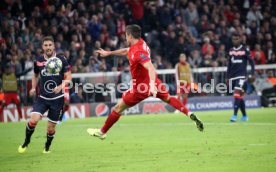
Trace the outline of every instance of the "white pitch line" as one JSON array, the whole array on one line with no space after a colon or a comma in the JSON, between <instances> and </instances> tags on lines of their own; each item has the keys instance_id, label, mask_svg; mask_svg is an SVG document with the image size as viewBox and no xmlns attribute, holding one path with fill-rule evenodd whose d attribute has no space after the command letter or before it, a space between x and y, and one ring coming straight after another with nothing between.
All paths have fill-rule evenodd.
<instances>
[{"instance_id":1,"label":"white pitch line","mask_svg":"<svg viewBox=\"0 0 276 172\"><path fill-rule=\"evenodd\" d=\"M204 122L202 123L206 126L233 126L237 125L252 126L276 126L276 123L240 123L242 122L238 123L204 123ZM185 125L189 126L190 125L194 125L194 123L192 122L190 123L154 123L142 124L144 123L140 124L117 124L119 125L128 126L135 125L139 126L142 125L140 126L150 125L161 126L159 125L164 126L173 126L177 125L181 126Z\"/></svg>"},{"instance_id":2,"label":"white pitch line","mask_svg":"<svg viewBox=\"0 0 276 172\"><path fill-rule=\"evenodd\" d=\"M267 146L267 144L263 143L258 143L260 144L256 143L257 144L253 143L248 145L251 146Z\"/></svg>"},{"instance_id":3,"label":"white pitch line","mask_svg":"<svg viewBox=\"0 0 276 172\"><path fill-rule=\"evenodd\" d=\"M248 123L244 122L228 123L213 123L207 122L203 124L206 126L233 126L237 125L250 126L276 126L276 123ZM189 123L140 123L128 124L120 123L120 122L116 125L121 126L148 126L146 125L153 126L174 126L176 125L181 126L185 125L189 126L192 125L196 125L193 122ZM78 126L89 126L94 125L96 124L94 123L92 124L78 124ZM98 123L95 125L100 125L102 123Z\"/></svg>"}]
</instances>

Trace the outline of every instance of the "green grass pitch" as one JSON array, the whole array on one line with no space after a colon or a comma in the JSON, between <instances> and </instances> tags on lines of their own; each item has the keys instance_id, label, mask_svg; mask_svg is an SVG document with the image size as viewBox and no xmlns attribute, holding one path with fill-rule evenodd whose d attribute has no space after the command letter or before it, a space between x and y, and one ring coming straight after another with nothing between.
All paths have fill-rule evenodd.
<instances>
[{"instance_id":1,"label":"green grass pitch","mask_svg":"<svg viewBox=\"0 0 276 172\"><path fill-rule=\"evenodd\" d=\"M267 108L265 109L254 109L248 110L250 120L247 122L232 123L228 122L233 111L220 111L200 112L196 113L202 120L205 124L205 131L202 133L197 130L195 124L185 116L178 114L123 116L120 120L110 131L106 140L102 141L96 138L89 136L86 132L87 127L100 127L106 118L93 118L87 119L69 120L57 126L56 136L53 142L51 154L42 154L45 139L46 125L45 120L39 123L33 136L32 141L26 153L22 154L17 153L18 146L22 143L24 136L25 122L16 123L0 124L0 172L17 171L32 171L39 172L64 171L99 172L103 171L110 172L115 172L119 171L128 172L159 172L163 171L174 172L196 172L200 171L209 172L231 172L235 171L240 172L276 172L276 108Z\"/></svg>"}]
</instances>

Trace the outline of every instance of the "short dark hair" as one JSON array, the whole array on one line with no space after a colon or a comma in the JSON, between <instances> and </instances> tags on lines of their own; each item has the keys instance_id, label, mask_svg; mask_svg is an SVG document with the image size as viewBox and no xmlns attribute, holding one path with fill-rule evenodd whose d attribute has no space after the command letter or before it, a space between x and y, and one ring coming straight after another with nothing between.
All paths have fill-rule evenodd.
<instances>
[{"instance_id":1,"label":"short dark hair","mask_svg":"<svg viewBox=\"0 0 276 172\"><path fill-rule=\"evenodd\" d=\"M42 40L42 44L46 41L50 41L54 43L54 38L51 36L45 36Z\"/></svg>"},{"instance_id":2,"label":"short dark hair","mask_svg":"<svg viewBox=\"0 0 276 172\"><path fill-rule=\"evenodd\" d=\"M241 37L241 34L238 32L233 32L232 35L232 37Z\"/></svg>"},{"instance_id":3,"label":"short dark hair","mask_svg":"<svg viewBox=\"0 0 276 172\"><path fill-rule=\"evenodd\" d=\"M126 32L127 34L131 34L135 39L137 39L141 38L141 27L137 25L128 25L126 28Z\"/></svg>"}]
</instances>

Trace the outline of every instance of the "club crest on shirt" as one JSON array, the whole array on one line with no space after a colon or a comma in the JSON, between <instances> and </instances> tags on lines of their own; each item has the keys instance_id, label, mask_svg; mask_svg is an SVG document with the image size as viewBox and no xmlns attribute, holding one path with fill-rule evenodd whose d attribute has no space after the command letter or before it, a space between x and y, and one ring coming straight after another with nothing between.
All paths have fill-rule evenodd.
<instances>
[{"instance_id":1,"label":"club crest on shirt","mask_svg":"<svg viewBox=\"0 0 276 172\"><path fill-rule=\"evenodd\" d=\"M55 74L51 74L47 72L45 68L41 70L41 75L44 76L58 76L59 74L60 73Z\"/></svg>"},{"instance_id":2,"label":"club crest on shirt","mask_svg":"<svg viewBox=\"0 0 276 172\"><path fill-rule=\"evenodd\" d=\"M140 58L141 56L142 60L144 60L144 61L148 59L146 56L146 54L145 56L142 52L140 55Z\"/></svg>"}]
</instances>

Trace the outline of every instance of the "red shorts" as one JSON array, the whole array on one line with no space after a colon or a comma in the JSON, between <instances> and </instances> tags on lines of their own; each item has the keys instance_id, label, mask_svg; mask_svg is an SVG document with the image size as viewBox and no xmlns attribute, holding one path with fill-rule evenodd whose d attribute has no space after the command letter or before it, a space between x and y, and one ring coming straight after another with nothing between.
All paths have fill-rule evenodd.
<instances>
[{"instance_id":1,"label":"red shorts","mask_svg":"<svg viewBox=\"0 0 276 172\"><path fill-rule=\"evenodd\" d=\"M18 93L4 93L4 97L3 101L4 105L8 105L12 103L16 104L20 104L20 99Z\"/></svg>"},{"instance_id":2,"label":"red shorts","mask_svg":"<svg viewBox=\"0 0 276 172\"><path fill-rule=\"evenodd\" d=\"M177 89L177 94L189 94L191 89L191 84L190 83L184 84L185 83L180 83L180 87L178 84Z\"/></svg>"},{"instance_id":3,"label":"red shorts","mask_svg":"<svg viewBox=\"0 0 276 172\"><path fill-rule=\"evenodd\" d=\"M147 93L139 93L137 90L131 89L123 93L123 97L122 98L125 104L131 107L137 104L145 99L149 97L148 91ZM167 89L165 85L158 79L156 79L156 86L158 91L156 97L162 100L166 100L169 96L168 90Z\"/></svg>"}]
</instances>

